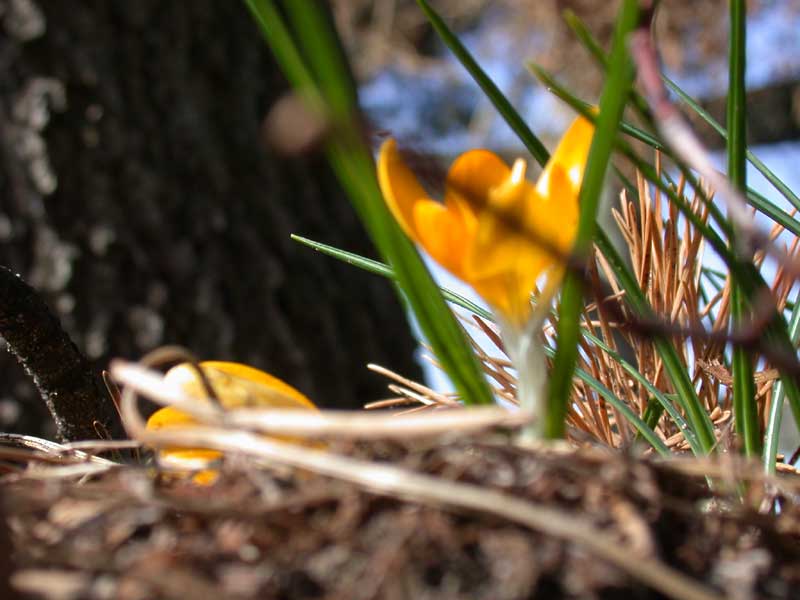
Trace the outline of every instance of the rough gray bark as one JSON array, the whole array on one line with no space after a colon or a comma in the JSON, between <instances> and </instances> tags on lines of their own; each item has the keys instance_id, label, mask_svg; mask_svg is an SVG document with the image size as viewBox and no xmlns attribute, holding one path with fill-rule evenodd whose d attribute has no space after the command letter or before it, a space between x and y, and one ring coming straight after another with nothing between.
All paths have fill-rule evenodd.
<instances>
[{"instance_id":1,"label":"rough gray bark","mask_svg":"<svg viewBox=\"0 0 800 600\"><path fill-rule=\"evenodd\" d=\"M160 344L179 343L201 357L242 361L267 370L291 382L323 406L353 407L380 396L385 382L365 370L367 361L381 362L413 376L418 373L412 358L414 344L390 286L384 281L318 255L290 241L289 234L295 232L368 255L373 252L343 195L321 157L290 161L269 155L261 142L260 128L265 113L286 87L242 2L233 0L86 0L81 2L0 0L3 30L0 37L0 260L43 294L77 344L99 368L113 355L134 358ZM12 400L36 396L12 358L0 357L0 427L11 429ZM15 426L31 433L33 425L23 420Z\"/></svg>"}]
</instances>

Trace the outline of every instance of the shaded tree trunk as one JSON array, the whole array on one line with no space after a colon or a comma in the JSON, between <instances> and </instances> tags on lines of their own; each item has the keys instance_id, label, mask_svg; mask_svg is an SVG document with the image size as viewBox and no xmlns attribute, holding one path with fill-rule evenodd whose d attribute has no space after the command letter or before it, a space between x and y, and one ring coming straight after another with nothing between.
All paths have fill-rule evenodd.
<instances>
[{"instance_id":1,"label":"shaded tree trunk","mask_svg":"<svg viewBox=\"0 0 800 600\"><path fill-rule=\"evenodd\" d=\"M281 376L324 406L355 407L382 394L384 381L364 369L368 361L380 362L414 376L413 343L401 310L387 282L321 256L291 241L288 234L295 232L367 255L373 252L350 207L321 157L290 161L269 155L261 142L261 123L269 107L287 88L242 2L234 0L87 0L79 3L32 0L0 0L4 28L0 40L0 260L41 292L72 337L98 368L114 355L132 358L167 342L184 345L200 357L243 361ZM0 427L11 429L15 399L36 395L12 357L1 356ZM30 432L33 425L24 421L16 425Z\"/></svg>"}]
</instances>

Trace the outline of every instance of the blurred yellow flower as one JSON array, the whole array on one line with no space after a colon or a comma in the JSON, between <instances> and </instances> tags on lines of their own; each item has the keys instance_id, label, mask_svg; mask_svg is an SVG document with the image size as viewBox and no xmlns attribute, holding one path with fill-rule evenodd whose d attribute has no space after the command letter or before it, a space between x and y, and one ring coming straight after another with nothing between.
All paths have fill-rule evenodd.
<instances>
[{"instance_id":1,"label":"blurred yellow flower","mask_svg":"<svg viewBox=\"0 0 800 600\"><path fill-rule=\"evenodd\" d=\"M497 155L485 150L470 150L456 159L447 176L443 203L431 199L402 157L395 140L389 139L381 147L378 163L379 183L388 206L408 236L423 247L438 263L469 284L511 325L521 328L531 315L530 295L543 281L549 290L554 290L564 274L563 256L571 252L579 217L578 197L586 161L594 130L590 122L580 116L572 123L534 186L525 179L526 162L519 158L510 169Z\"/></svg>"},{"instance_id":2,"label":"blurred yellow flower","mask_svg":"<svg viewBox=\"0 0 800 600\"><path fill-rule=\"evenodd\" d=\"M315 405L303 394L283 381L255 368L239 363L216 361L206 361L199 364L208 382L213 389L223 408L230 410L242 408L263 408L317 410ZM210 462L219 459L223 453L218 451L205 449L169 448L159 451L159 459L163 465L182 471L202 469ZM165 376L165 384L177 387L188 396L199 399L206 399L207 395L196 369L188 363L182 363L169 370ZM172 407L164 407L152 414L147 422L146 428L151 431L168 428L194 425L198 422L188 414ZM195 475L194 481L203 484L212 483L217 477L216 471L205 469Z\"/></svg>"}]
</instances>

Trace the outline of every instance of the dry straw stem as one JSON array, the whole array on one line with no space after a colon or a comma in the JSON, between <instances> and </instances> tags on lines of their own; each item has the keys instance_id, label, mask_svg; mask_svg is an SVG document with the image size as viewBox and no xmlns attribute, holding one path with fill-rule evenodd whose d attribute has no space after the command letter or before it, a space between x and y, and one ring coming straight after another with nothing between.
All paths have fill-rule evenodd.
<instances>
[{"instance_id":1,"label":"dry straw stem","mask_svg":"<svg viewBox=\"0 0 800 600\"><path fill-rule=\"evenodd\" d=\"M389 388L393 390L397 389L402 398L393 399L393 401L401 401L422 402L423 404L437 406L435 405L454 407L460 407L461 405L457 400L450 395L438 392L429 387L409 379L391 370L376 364L368 364L367 368L400 384L400 387ZM386 406L386 401L381 401L385 404L372 403L366 408L377 408Z\"/></svg>"},{"instance_id":2,"label":"dry straw stem","mask_svg":"<svg viewBox=\"0 0 800 600\"><path fill-rule=\"evenodd\" d=\"M716 600L722 598L703 585L654 559L642 560L637 553L619 544L619 539L595 528L593 524L568 513L477 486L450 481L396 467L381 465L295 445L273 441L247 431L199 425L171 430L148 431L136 405L136 397L133 386L127 385L122 397L122 414L126 427L136 440L153 447L200 447L247 455L277 465L286 465L307 470L352 483L378 494L403 497L415 501L502 517L534 530L574 543L624 571L641 582L672 598L684 600ZM134 365L117 361L111 367L111 374L123 384L129 379L141 384L140 390L153 382L151 373ZM211 411L199 410L194 415L214 421L218 416ZM435 415L429 414L423 418L430 419Z\"/></svg>"},{"instance_id":3,"label":"dry straw stem","mask_svg":"<svg viewBox=\"0 0 800 600\"><path fill-rule=\"evenodd\" d=\"M495 407L438 411L421 415L396 415L392 413L365 413L361 411L336 411L302 412L290 410L266 410L242 409L225 412L193 399L165 385L160 373L132 363L113 361L110 371L117 382L161 404L174 406L203 421L265 433L311 437L338 437L368 439L404 439L456 433L462 434L495 427L520 427L530 422L531 416L523 411L510 411Z\"/></svg>"}]
</instances>

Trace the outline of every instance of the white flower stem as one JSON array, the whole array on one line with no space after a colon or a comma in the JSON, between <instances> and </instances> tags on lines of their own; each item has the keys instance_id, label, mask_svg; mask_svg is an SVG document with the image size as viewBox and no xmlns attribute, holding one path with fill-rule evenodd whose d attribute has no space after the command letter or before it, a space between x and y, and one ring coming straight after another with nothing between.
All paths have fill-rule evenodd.
<instances>
[{"instance_id":1,"label":"white flower stem","mask_svg":"<svg viewBox=\"0 0 800 600\"><path fill-rule=\"evenodd\" d=\"M538 440L543 437L542 432L545 420L547 376L545 358L541 342L537 337L544 319L539 318L535 311L531 319L522 327L511 325L498 315L497 321L500 325L501 336L510 359L517 371L517 398L521 407L532 414L534 418L531 426L524 429L522 435L523 441Z\"/></svg>"}]
</instances>

